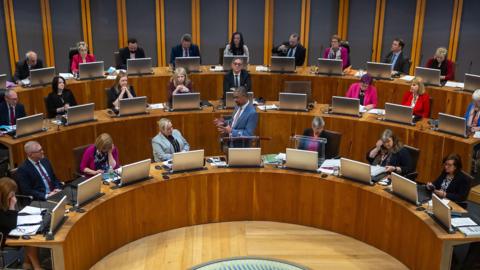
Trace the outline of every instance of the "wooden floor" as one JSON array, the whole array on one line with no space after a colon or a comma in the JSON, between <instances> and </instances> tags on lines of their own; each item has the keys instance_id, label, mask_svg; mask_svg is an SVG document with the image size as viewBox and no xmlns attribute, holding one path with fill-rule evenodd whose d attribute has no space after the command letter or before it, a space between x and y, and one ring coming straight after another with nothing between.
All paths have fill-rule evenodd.
<instances>
[{"instance_id":1,"label":"wooden floor","mask_svg":"<svg viewBox=\"0 0 480 270\"><path fill-rule=\"evenodd\" d=\"M371 246L351 238L331 232L303 226L282 223L268 222L228 222L194 226L169 231L144 238L129 244L115 251L96 264L92 269L99 270L126 269L186 269L192 266L216 259L238 256L257 256L281 259L297 263L315 269L407 269L404 265L389 255Z\"/></svg>"}]
</instances>

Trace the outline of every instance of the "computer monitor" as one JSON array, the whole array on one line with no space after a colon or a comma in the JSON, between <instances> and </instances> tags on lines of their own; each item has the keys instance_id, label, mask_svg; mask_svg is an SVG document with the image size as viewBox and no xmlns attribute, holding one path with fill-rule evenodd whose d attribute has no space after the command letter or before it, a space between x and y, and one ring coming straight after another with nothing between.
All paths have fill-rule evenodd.
<instances>
[{"instance_id":1,"label":"computer monitor","mask_svg":"<svg viewBox=\"0 0 480 270\"><path fill-rule=\"evenodd\" d=\"M94 110L95 104L93 103L87 103L89 104L85 104L74 106L69 107L66 112L65 119L66 120L65 125L72 125L85 122L94 121Z\"/></svg>"},{"instance_id":2,"label":"computer monitor","mask_svg":"<svg viewBox=\"0 0 480 270\"><path fill-rule=\"evenodd\" d=\"M286 148L286 160L285 167L291 169L303 170L307 171L316 172L318 168L318 155L317 151L299 150L300 149Z\"/></svg>"},{"instance_id":3,"label":"computer monitor","mask_svg":"<svg viewBox=\"0 0 480 270\"><path fill-rule=\"evenodd\" d=\"M306 94L294 93L280 92L279 95L279 109L281 110L296 111L304 111L302 112L308 111L307 95Z\"/></svg>"},{"instance_id":4,"label":"computer monitor","mask_svg":"<svg viewBox=\"0 0 480 270\"><path fill-rule=\"evenodd\" d=\"M246 69L248 60L248 56L242 55L224 55L223 58L223 69L224 71L228 71L232 69L231 67L231 63L232 63L234 59L242 59L243 63L243 69Z\"/></svg>"},{"instance_id":5,"label":"computer monitor","mask_svg":"<svg viewBox=\"0 0 480 270\"><path fill-rule=\"evenodd\" d=\"M293 57L271 56L271 63L270 72L289 73L291 73L295 72L296 65L295 64L295 57L294 57Z\"/></svg>"},{"instance_id":6,"label":"computer monitor","mask_svg":"<svg viewBox=\"0 0 480 270\"><path fill-rule=\"evenodd\" d=\"M30 86L33 87L38 86L42 86L50 84L55 76L55 67L49 67L45 68L35 69L30 70Z\"/></svg>"},{"instance_id":7,"label":"computer monitor","mask_svg":"<svg viewBox=\"0 0 480 270\"><path fill-rule=\"evenodd\" d=\"M329 75L337 75L342 76L343 74L343 61L340 59L335 59L319 58L317 59L318 63L317 68L318 68L317 72L318 74Z\"/></svg>"},{"instance_id":8,"label":"computer monitor","mask_svg":"<svg viewBox=\"0 0 480 270\"><path fill-rule=\"evenodd\" d=\"M466 73L464 79L464 86L463 90L473 92L478 89L480 89L480 76L478 75L470 74Z\"/></svg>"},{"instance_id":9,"label":"computer monitor","mask_svg":"<svg viewBox=\"0 0 480 270\"><path fill-rule=\"evenodd\" d=\"M441 86L440 78L441 74L439 69L426 68L422 67L416 67L415 72L415 77L419 78L423 81L424 85Z\"/></svg>"},{"instance_id":10,"label":"computer monitor","mask_svg":"<svg viewBox=\"0 0 480 270\"><path fill-rule=\"evenodd\" d=\"M385 173L385 168L378 166L372 166L368 164L361 162L345 158L340 158L340 175L345 178L367 184L373 185L375 181L383 177Z\"/></svg>"},{"instance_id":11,"label":"computer monitor","mask_svg":"<svg viewBox=\"0 0 480 270\"><path fill-rule=\"evenodd\" d=\"M375 62L367 62L367 73L372 77L376 79L383 79L390 80L392 79L391 74L392 76L392 64L383 63Z\"/></svg>"},{"instance_id":12,"label":"computer monitor","mask_svg":"<svg viewBox=\"0 0 480 270\"><path fill-rule=\"evenodd\" d=\"M188 72L199 72L200 70L200 57L198 56L194 57L176 57L175 60L175 66L176 68L181 67L185 68L187 71Z\"/></svg>"},{"instance_id":13,"label":"computer monitor","mask_svg":"<svg viewBox=\"0 0 480 270\"><path fill-rule=\"evenodd\" d=\"M141 181L146 180L150 178L149 176L151 161L151 159L147 159L140 161L122 166L122 168L120 176L120 181L118 184L119 187L124 186L135 183Z\"/></svg>"},{"instance_id":14,"label":"computer monitor","mask_svg":"<svg viewBox=\"0 0 480 270\"><path fill-rule=\"evenodd\" d=\"M65 214L67 202L67 196L63 196L63 198L56 204L51 213L50 226L48 233L47 238L52 239L54 235L59 228L65 220L66 218Z\"/></svg>"},{"instance_id":15,"label":"computer monitor","mask_svg":"<svg viewBox=\"0 0 480 270\"><path fill-rule=\"evenodd\" d=\"M136 58L134 59L127 59L127 74L130 75L142 75L153 74L152 65L152 59L150 58Z\"/></svg>"},{"instance_id":16,"label":"computer monitor","mask_svg":"<svg viewBox=\"0 0 480 270\"><path fill-rule=\"evenodd\" d=\"M120 99L119 102L119 111L118 116L122 117L124 116L140 114L144 114L146 113L147 103L147 98L146 96L142 96L140 97L135 97L124 99Z\"/></svg>"},{"instance_id":17,"label":"computer monitor","mask_svg":"<svg viewBox=\"0 0 480 270\"><path fill-rule=\"evenodd\" d=\"M314 102L312 95L312 90L311 81L285 81L284 84L284 91L282 92L297 93L306 94L307 96L307 100L309 104L313 104Z\"/></svg>"},{"instance_id":18,"label":"computer monitor","mask_svg":"<svg viewBox=\"0 0 480 270\"><path fill-rule=\"evenodd\" d=\"M432 197L432 205L433 215L434 217L447 232L451 233L455 232L454 231L451 225L451 209L449 205L437 196L438 195L433 194Z\"/></svg>"},{"instance_id":19,"label":"computer monitor","mask_svg":"<svg viewBox=\"0 0 480 270\"><path fill-rule=\"evenodd\" d=\"M170 111L194 110L199 110L201 109L200 104L200 93L196 92L194 93L185 93L172 95L172 101L170 109Z\"/></svg>"},{"instance_id":20,"label":"computer monitor","mask_svg":"<svg viewBox=\"0 0 480 270\"><path fill-rule=\"evenodd\" d=\"M204 157L204 151L203 149L197 150L185 152L178 152L173 154L171 172L174 173L193 170L203 169L205 164Z\"/></svg>"},{"instance_id":21,"label":"computer monitor","mask_svg":"<svg viewBox=\"0 0 480 270\"><path fill-rule=\"evenodd\" d=\"M233 92L231 91L227 92L226 93L225 100L225 104L224 108L227 109L233 109L236 105L234 101L233 94ZM248 92L248 98L251 104L253 104L254 97L254 93L252 92Z\"/></svg>"},{"instance_id":22,"label":"computer monitor","mask_svg":"<svg viewBox=\"0 0 480 270\"><path fill-rule=\"evenodd\" d=\"M43 131L44 131L43 126L44 117L42 113L38 114L37 114L16 119L16 128L14 138L18 138L22 137Z\"/></svg>"},{"instance_id":23,"label":"computer monitor","mask_svg":"<svg viewBox=\"0 0 480 270\"><path fill-rule=\"evenodd\" d=\"M105 77L104 72L104 61L96 61L98 62L80 63L79 66L79 70L78 79L81 80L103 78Z\"/></svg>"},{"instance_id":24,"label":"computer monitor","mask_svg":"<svg viewBox=\"0 0 480 270\"><path fill-rule=\"evenodd\" d=\"M350 98L337 96L333 96L332 99L331 113L338 114L347 115L359 117L360 115L360 100L357 98Z\"/></svg>"},{"instance_id":25,"label":"computer monitor","mask_svg":"<svg viewBox=\"0 0 480 270\"><path fill-rule=\"evenodd\" d=\"M421 185L420 186L415 182L409 179L395 173L392 173L391 176L392 192L398 196L416 205L420 205L425 202L429 201L431 197L431 193L426 192L425 186Z\"/></svg>"},{"instance_id":26,"label":"computer monitor","mask_svg":"<svg viewBox=\"0 0 480 270\"><path fill-rule=\"evenodd\" d=\"M0 74L0 90L5 90L7 89L6 85L7 79L7 75L5 74Z\"/></svg>"},{"instance_id":27,"label":"computer monitor","mask_svg":"<svg viewBox=\"0 0 480 270\"><path fill-rule=\"evenodd\" d=\"M409 106L406 106L397 104L389 103L385 103L385 120L388 121L399 123L407 124L409 125L413 125L413 108Z\"/></svg>"},{"instance_id":28,"label":"computer monitor","mask_svg":"<svg viewBox=\"0 0 480 270\"><path fill-rule=\"evenodd\" d=\"M102 174L98 174L94 176L83 182L79 183L76 189L76 198L75 207L80 207L97 198L104 194L101 193L102 178Z\"/></svg>"},{"instance_id":29,"label":"computer monitor","mask_svg":"<svg viewBox=\"0 0 480 270\"><path fill-rule=\"evenodd\" d=\"M438 131L439 131L459 136L464 137L468 137L467 130L466 120L465 118L447 114L443 113L439 113L438 122Z\"/></svg>"},{"instance_id":30,"label":"computer monitor","mask_svg":"<svg viewBox=\"0 0 480 270\"><path fill-rule=\"evenodd\" d=\"M261 148L228 148L228 167L260 167L262 162L261 157Z\"/></svg>"}]
</instances>

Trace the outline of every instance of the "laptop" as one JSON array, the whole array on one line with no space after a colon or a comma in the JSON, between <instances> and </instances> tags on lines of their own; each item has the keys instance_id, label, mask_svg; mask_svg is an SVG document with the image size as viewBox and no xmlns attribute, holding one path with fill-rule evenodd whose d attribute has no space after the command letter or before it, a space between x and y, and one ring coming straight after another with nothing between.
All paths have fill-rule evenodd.
<instances>
[{"instance_id":1,"label":"laptop","mask_svg":"<svg viewBox=\"0 0 480 270\"><path fill-rule=\"evenodd\" d=\"M344 158L340 158L340 173L342 177L367 184L372 185L380 180L385 177L386 173L385 168L380 166L372 166L368 164L361 162Z\"/></svg>"},{"instance_id":2,"label":"laptop","mask_svg":"<svg viewBox=\"0 0 480 270\"><path fill-rule=\"evenodd\" d=\"M464 86L463 90L473 92L478 89L480 89L480 75L468 74L469 73L465 74L464 82Z\"/></svg>"},{"instance_id":3,"label":"laptop","mask_svg":"<svg viewBox=\"0 0 480 270\"><path fill-rule=\"evenodd\" d=\"M135 59L127 59L127 74L130 75L142 75L153 74L152 63L152 59L150 58L137 58Z\"/></svg>"},{"instance_id":4,"label":"laptop","mask_svg":"<svg viewBox=\"0 0 480 270\"><path fill-rule=\"evenodd\" d=\"M187 171L198 170L203 169L205 164L204 155L204 150L204 149L184 152L178 152L173 154L172 163L170 171L172 173L182 172Z\"/></svg>"},{"instance_id":5,"label":"laptop","mask_svg":"<svg viewBox=\"0 0 480 270\"><path fill-rule=\"evenodd\" d=\"M317 68L318 66L317 74L328 75L338 75L342 76L343 74L343 64L342 60L338 59L317 58L318 64Z\"/></svg>"},{"instance_id":6,"label":"laptop","mask_svg":"<svg viewBox=\"0 0 480 270\"><path fill-rule=\"evenodd\" d=\"M376 79L380 79L393 80L391 76L392 74L392 64L375 62L367 62L367 73L372 77Z\"/></svg>"},{"instance_id":7,"label":"laptop","mask_svg":"<svg viewBox=\"0 0 480 270\"><path fill-rule=\"evenodd\" d=\"M229 91L230 92L226 92L225 103L224 108L227 109L231 109L235 108L236 104L235 104L233 96L233 92ZM253 104L254 94L253 92L248 92L248 98L251 104Z\"/></svg>"},{"instance_id":8,"label":"laptop","mask_svg":"<svg viewBox=\"0 0 480 270\"><path fill-rule=\"evenodd\" d=\"M44 119L44 117L42 113L38 114L37 114L16 119L16 128L15 133L11 135L15 138L19 138L22 137L43 131L44 131L43 125Z\"/></svg>"},{"instance_id":9,"label":"laptop","mask_svg":"<svg viewBox=\"0 0 480 270\"><path fill-rule=\"evenodd\" d=\"M0 90L5 90L7 89L6 85L7 81L7 75L5 74L0 74Z\"/></svg>"},{"instance_id":10,"label":"laptop","mask_svg":"<svg viewBox=\"0 0 480 270\"><path fill-rule=\"evenodd\" d=\"M38 86L42 86L46 85L51 84L52 81L55 75L55 67L48 67L46 68L34 69L30 70L30 82L29 86L33 87Z\"/></svg>"},{"instance_id":11,"label":"laptop","mask_svg":"<svg viewBox=\"0 0 480 270\"><path fill-rule=\"evenodd\" d=\"M98 62L80 63L79 66L79 70L78 79L81 80L103 78L105 77L104 72L104 62L102 61L96 61Z\"/></svg>"},{"instance_id":12,"label":"laptop","mask_svg":"<svg viewBox=\"0 0 480 270\"><path fill-rule=\"evenodd\" d=\"M288 73L292 73L295 72L296 67L295 62L295 57L294 57L293 57L271 56L271 61L270 72Z\"/></svg>"},{"instance_id":13,"label":"laptop","mask_svg":"<svg viewBox=\"0 0 480 270\"><path fill-rule=\"evenodd\" d=\"M239 58L243 60L243 69L246 69L247 65L248 57L244 55L236 55L232 56L228 55L224 55L223 58L223 69L224 71L228 71L232 69L231 67L231 63L232 63L234 59L239 59Z\"/></svg>"},{"instance_id":14,"label":"laptop","mask_svg":"<svg viewBox=\"0 0 480 270\"><path fill-rule=\"evenodd\" d=\"M306 94L294 93L280 92L279 95L279 110L296 111L308 111L307 95Z\"/></svg>"},{"instance_id":15,"label":"laptop","mask_svg":"<svg viewBox=\"0 0 480 270\"><path fill-rule=\"evenodd\" d=\"M317 151L299 150L300 149L286 148L286 159L285 168L292 169L316 172L318 168L318 155Z\"/></svg>"},{"instance_id":16,"label":"laptop","mask_svg":"<svg viewBox=\"0 0 480 270\"><path fill-rule=\"evenodd\" d=\"M333 96L332 101L331 112L335 114L338 114L354 116L358 117L361 116L360 111L360 100L357 98L350 98L337 96Z\"/></svg>"},{"instance_id":17,"label":"laptop","mask_svg":"<svg viewBox=\"0 0 480 270\"><path fill-rule=\"evenodd\" d=\"M175 60L175 67L182 67L186 69L188 73L189 72L199 72L200 70L200 57L198 56L194 57L176 57Z\"/></svg>"},{"instance_id":18,"label":"laptop","mask_svg":"<svg viewBox=\"0 0 480 270\"><path fill-rule=\"evenodd\" d=\"M63 198L56 204L51 213L49 230L47 234L47 240L53 240L53 237L56 232L66 219L66 215L65 214L67 202L67 197L63 195Z\"/></svg>"},{"instance_id":19,"label":"laptop","mask_svg":"<svg viewBox=\"0 0 480 270\"><path fill-rule=\"evenodd\" d=\"M432 197L432 192L428 191L425 185L418 185L413 181L399 175L393 172L391 175L392 192L396 195L418 206L422 205L424 203L428 202Z\"/></svg>"},{"instance_id":20,"label":"laptop","mask_svg":"<svg viewBox=\"0 0 480 270\"><path fill-rule=\"evenodd\" d=\"M385 103L385 120L393 122L406 124L410 125L414 125L413 120L413 108L409 106L406 106L397 104L389 103Z\"/></svg>"},{"instance_id":21,"label":"laptop","mask_svg":"<svg viewBox=\"0 0 480 270\"><path fill-rule=\"evenodd\" d=\"M95 104L93 103L87 103L89 104L85 104L69 107L66 112L65 117L65 125L72 125L85 122L94 121L94 110Z\"/></svg>"},{"instance_id":22,"label":"laptop","mask_svg":"<svg viewBox=\"0 0 480 270\"><path fill-rule=\"evenodd\" d=\"M424 85L437 86L441 86L440 77L441 73L439 69L426 68L422 67L416 67L415 72L415 77L419 78L423 81Z\"/></svg>"},{"instance_id":23,"label":"laptop","mask_svg":"<svg viewBox=\"0 0 480 270\"><path fill-rule=\"evenodd\" d=\"M170 107L170 111L192 110L199 110L201 109L200 104L200 93L196 92L194 93L187 93L172 95L172 103Z\"/></svg>"},{"instance_id":24,"label":"laptop","mask_svg":"<svg viewBox=\"0 0 480 270\"><path fill-rule=\"evenodd\" d=\"M118 116L120 117L139 114L144 114L146 113L147 103L147 98L146 96L143 96L139 97L135 97L124 99L120 99L119 102L119 109Z\"/></svg>"},{"instance_id":25,"label":"laptop","mask_svg":"<svg viewBox=\"0 0 480 270\"><path fill-rule=\"evenodd\" d=\"M468 137L466 120L465 118L447 114L443 113L439 113L438 122L438 131L439 131L459 136L466 138Z\"/></svg>"},{"instance_id":26,"label":"laptop","mask_svg":"<svg viewBox=\"0 0 480 270\"><path fill-rule=\"evenodd\" d=\"M76 195L73 200L75 201L73 205L77 208L81 207L105 194L101 192L102 178L102 174L98 174L78 184L76 189Z\"/></svg>"},{"instance_id":27,"label":"laptop","mask_svg":"<svg viewBox=\"0 0 480 270\"><path fill-rule=\"evenodd\" d=\"M309 104L313 104L314 102L312 95L312 92L311 81L285 81L284 84L284 92L294 93L298 93L307 94L307 100Z\"/></svg>"},{"instance_id":28,"label":"laptop","mask_svg":"<svg viewBox=\"0 0 480 270\"><path fill-rule=\"evenodd\" d=\"M261 167L262 160L261 159L261 148L228 148L228 167Z\"/></svg>"},{"instance_id":29,"label":"laptop","mask_svg":"<svg viewBox=\"0 0 480 270\"><path fill-rule=\"evenodd\" d=\"M451 210L450 206L439 198L437 195L433 194L432 197L432 204L433 216L436 221L440 223L441 226L445 228L448 233L453 233L454 231L451 225Z\"/></svg>"},{"instance_id":30,"label":"laptop","mask_svg":"<svg viewBox=\"0 0 480 270\"><path fill-rule=\"evenodd\" d=\"M141 181L146 180L150 178L149 173L150 171L151 159L147 159L140 161L122 166L120 177L120 181L113 181L119 187L129 185Z\"/></svg>"}]
</instances>

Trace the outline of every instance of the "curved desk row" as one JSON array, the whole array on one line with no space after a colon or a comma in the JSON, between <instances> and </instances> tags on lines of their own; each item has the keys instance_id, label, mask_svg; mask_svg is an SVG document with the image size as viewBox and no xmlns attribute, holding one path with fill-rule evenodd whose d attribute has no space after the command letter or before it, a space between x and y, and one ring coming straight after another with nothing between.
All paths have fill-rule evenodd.
<instances>
[{"instance_id":1,"label":"curved desk row","mask_svg":"<svg viewBox=\"0 0 480 270\"><path fill-rule=\"evenodd\" d=\"M310 68L298 68L297 72L292 74L285 74L261 72L256 72L254 66L250 66L252 89L257 97L262 97L269 101L278 99L278 93L283 89L284 81L295 80L307 80L312 82L312 95L314 100L321 104L330 104L332 96L344 96L350 85L359 80L353 76L325 76L315 75L310 72ZM427 87L427 91L433 99L432 110L432 117L436 118L439 112L449 113L454 115L463 116L468 105L471 101L471 93L448 87ZM166 67L155 68L155 75L137 76L129 76L129 81L134 87L137 94L148 96L150 104L168 101L168 93L167 88L171 73ZM79 81L71 80L67 82L68 88L72 90L79 104L94 102L97 109L105 109L107 105L105 90L113 85L113 80L100 79L96 80ZM202 100L217 100L222 97L224 72L210 72L207 67L202 67L202 72L190 75L194 90L201 93ZM398 78L392 81L375 81L378 92L378 107L383 109L385 102L401 103L404 92L409 90L409 83ZM51 90L51 86L32 88L17 88L19 95L20 101L26 105L26 109L28 114L46 112L44 99Z\"/></svg>"},{"instance_id":2,"label":"curved desk row","mask_svg":"<svg viewBox=\"0 0 480 270\"><path fill-rule=\"evenodd\" d=\"M303 173L271 168L253 169L228 169L210 168L204 171L172 175L169 181L162 180L161 171L155 170L152 164L151 173L154 179L114 190L104 185L106 195L84 207L85 213L68 213L69 218L56 234L54 241L45 241L40 235L28 240L9 240L7 244L38 246L51 248L53 252L55 269L87 269L110 253L128 243L149 235L177 228L206 223L250 220L284 222L314 227L350 236L382 250L399 260L410 269L449 269L453 245L479 241L480 238L465 238L461 233L449 234L423 211L417 211L415 206L396 197L380 186L368 186L332 176L323 179L319 174Z\"/></svg>"},{"instance_id":3,"label":"curved desk row","mask_svg":"<svg viewBox=\"0 0 480 270\"><path fill-rule=\"evenodd\" d=\"M76 169L73 158L72 149L79 146L93 143L97 135L105 132L112 135L115 146L119 149L121 165L152 157L151 139L158 133L156 122L162 117L167 117L171 119L175 128L180 130L189 143L192 149L205 149L206 155L216 155L221 154L218 134L213 122L214 118L227 114L231 114L231 111L213 111L211 107L199 111L177 112L165 112L161 110L151 110L150 114L117 118L112 118L104 111L97 111L95 115L97 121L66 127L58 127L52 124L48 131L17 139L6 137L0 138L0 143L9 148L12 166L16 167L26 158L24 153L23 146L26 141L36 140L41 143L47 156L52 162L57 175L60 179L67 180L71 178ZM420 154L417 169L419 173L419 181L425 182L435 180L441 170L442 158L447 155L454 152L460 154L465 164L465 170L470 171L473 147L479 140L472 138L462 138L430 130L426 120L420 121L414 126L402 125L378 120L376 115L366 114L361 118L335 115L323 113L327 105L318 105L310 112L259 111L259 120L256 134L263 137L271 137L270 141L262 141L261 145L263 154L284 152L289 143L290 135L295 134L302 134L304 129L311 126L311 119L317 115L322 115L326 122L326 129L341 132L342 136L339 155L361 161L366 161L366 153L374 146L384 129L389 128L393 130L405 144L419 148Z\"/></svg>"}]
</instances>

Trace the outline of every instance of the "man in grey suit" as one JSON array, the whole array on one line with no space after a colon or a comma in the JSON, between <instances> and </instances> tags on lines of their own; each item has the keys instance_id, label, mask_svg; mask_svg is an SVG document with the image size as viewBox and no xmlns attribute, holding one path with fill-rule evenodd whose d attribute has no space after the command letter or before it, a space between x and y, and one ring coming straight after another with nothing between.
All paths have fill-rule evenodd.
<instances>
[{"instance_id":1,"label":"man in grey suit","mask_svg":"<svg viewBox=\"0 0 480 270\"><path fill-rule=\"evenodd\" d=\"M189 151L189 144L178 130L174 129L172 124L170 120L166 118L161 118L158 122L160 132L152 139L153 154L155 162L160 162L172 159L174 153L178 152Z\"/></svg>"}]
</instances>

